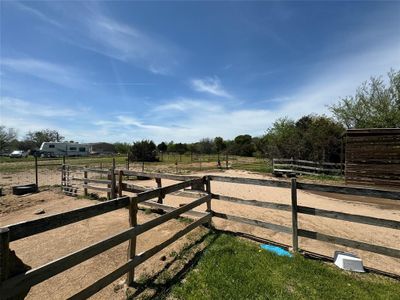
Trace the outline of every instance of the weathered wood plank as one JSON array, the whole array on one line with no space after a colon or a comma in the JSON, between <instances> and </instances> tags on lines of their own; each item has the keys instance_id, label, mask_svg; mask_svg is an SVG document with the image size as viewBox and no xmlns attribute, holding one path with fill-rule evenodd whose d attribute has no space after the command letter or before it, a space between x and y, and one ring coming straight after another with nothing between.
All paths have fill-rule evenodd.
<instances>
[{"instance_id":1,"label":"weathered wood plank","mask_svg":"<svg viewBox=\"0 0 400 300\"><path fill-rule=\"evenodd\" d=\"M400 229L400 222L398 221L384 219L366 216L360 215L351 214L326 210L309 207L302 206L298 206L298 212L300 213L334 219L341 220L358 223L370 225L395 229Z\"/></svg>"},{"instance_id":2,"label":"weathered wood plank","mask_svg":"<svg viewBox=\"0 0 400 300\"><path fill-rule=\"evenodd\" d=\"M360 188L344 186L333 186L316 184L306 183L297 182L297 189L325 192L333 193L346 194L361 196L374 197L390 199L396 200L400 200L400 192L383 190L380 189Z\"/></svg>"},{"instance_id":3,"label":"weathered wood plank","mask_svg":"<svg viewBox=\"0 0 400 300\"><path fill-rule=\"evenodd\" d=\"M128 262L111 273L105 276L73 296L68 299L75 300L86 299L93 295L119 278L125 274L131 269L134 268L156 254L161 250L160 247L162 244L162 249L173 243L175 241L196 228L202 224L206 223L211 217L210 213L205 216L189 225L184 229L180 231L173 236L169 239L160 245L156 246L149 250L129 260Z\"/></svg>"},{"instance_id":4,"label":"weathered wood plank","mask_svg":"<svg viewBox=\"0 0 400 300\"><path fill-rule=\"evenodd\" d=\"M290 188L290 183L285 181L269 180L262 179L246 178L232 177L222 176L210 175L211 180L223 182L235 183L244 184L248 184L266 186L277 187L286 188Z\"/></svg>"},{"instance_id":5,"label":"weathered wood plank","mask_svg":"<svg viewBox=\"0 0 400 300\"><path fill-rule=\"evenodd\" d=\"M87 184L83 184L82 187L88 189L96 190L101 191L105 191L110 192L111 190L111 188L102 187L92 186Z\"/></svg>"},{"instance_id":6,"label":"weathered wood plank","mask_svg":"<svg viewBox=\"0 0 400 300\"><path fill-rule=\"evenodd\" d=\"M184 181L201 178L198 176L186 176L170 174L161 173L141 172L129 170L122 170L124 175L131 176L137 176L148 177L154 179L156 178L167 179L175 181ZM118 171L120 170L116 170L116 172Z\"/></svg>"},{"instance_id":7,"label":"weathered wood plank","mask_svg":"<svg viewBox=\"0 0 400 300\"><path fill-rule=\"evenodd\" d=\"M175 210L177 208L163 204L162 204L155 202L149 201L145 201L140 203L141 208L142 206L156 209L160 209L166 212L170 212ZM202 212L191 210L188 211L182 214L184 216L195 217L200 218L198 217L202 217L207 214Z\"/></svg>"},{"instance_id":8,"label":"weathered wood plank","mask_svg":"<svg viewBox=\"0 0 400 300\"><path fill-rule=\"evenodd\" d=\"M222 195L216 194L212 194L212 198L215 199L228 202L247 205L252 206L261 207L270 209L274 209L286 211L291 211L291 206L286 204L282 204L270 202L254 200L247 200L239 198Z\"/></svg>"},{"instance_id":9,"label":"weathered wood plank","mask_svg":"<svg viewBox=\"0 0 400 300\"><path fill-rule=\"evenodd\" d=\"M8 225L10 232L10 241L14 241L26 237L73 223L92 217L96 216L119 209L125 207L129 204L129 197L122 197L109 201L77 209L62 213L51 215L37 220L25 221L19 223Z\"/></svg>"},{"instance_id":10,"label":"weathered wood plank","mask_svg":"<svg viewBox=\"0 0 400 300\"><path fill-rule=\"evenodd\" d=\"M76 181L86 182L91 183L108 184L112 183L111 182L110 180L101 179L97 179L81 178L74 177L72 178L71 179L71 180Z\"/></svg>"},{"instance_id":11,"label":"weathered wood plank","mask_svg":"<svg viewBox=\"0 0 400 300\"><path fill-rule=\"evenodd\" d=\"M281 225L269 223L257 220L240 217L226 214L213 211L213 217L221 218L224 219L232 221L260 227L268 229L279 232L282 232L290 234L292 233L292 229L289 227Z\"/></svg>"},{"instance_id":12,"label":"weathered wood plank","mask_svg":"<svg viewBox=\"0 0 400 300\"><path fill-rule=\"evenodd\" d=\"M88 259L122 243L159 225L167 221L177 217L181 214L198 206L206 202L211 199L211 195L207 195L175 210L145 223L121 232L111 237L91 245L66 256L55 260L37 268L32 269L23 274L18 275L7 280L0 285L0 291L2 295L12 296L20 290L31 287L72 267Z\"/></svg>"},{"instance_id":13,"label":"weathered wood plank","mask_svg":"<svg viewBox=\"0 0 400 300\"><path fill-rule=\"evenodd\" d=\"M298 235L304 237L317 240L331 243L344 246L371 252L385 255L391 257L400 258L400 250L386 247L382 246L374 245L363 242L337 237L303 229L298 229Z\"/></svg>"}]
</instances>

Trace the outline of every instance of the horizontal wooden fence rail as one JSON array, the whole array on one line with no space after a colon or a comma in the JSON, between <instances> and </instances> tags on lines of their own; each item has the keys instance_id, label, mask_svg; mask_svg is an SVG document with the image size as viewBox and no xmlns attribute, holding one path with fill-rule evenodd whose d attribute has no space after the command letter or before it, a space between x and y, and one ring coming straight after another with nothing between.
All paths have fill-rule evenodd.
<instances>
[{"instance_id":1,"label":"horizontal wooden fence rail","mask_svg":"<svg viewBox=\"0 0 400 300\"><path fill-rule=\"evenodd\" d=\"M363 242L324 234L318 232L302 229L298 229L297 233L299 237L300 236L321 241L335 244L349 247L357 249L371 252L388 256L398 258L400 258L400 250L371 244Z\"/></svg>"},{"instance_id":2,"label":"horizontal wooden fence rail","mask_svg":"<svg viewBox=\"0 0 400 300\"><path fill-rule=\"evenodd\" d=\"M39 267L30 270L23 274L17 275L0 283L0 293L6 297L11 297L31 287L89 259L92 257L133 238L168 221L205 203L209 203L212 195L208 194L196 200L157 218L123 231L113 236ZM120 208L129 204L137 206L137 204L153 198L161 193L167 193L181 189L190 185L197 181L204 182L203 178L180 183L140 194L132 198L125 197L89 207L51 216L38 220L11 225L7 228L7 233L13 232L12 236L13 240L24 237L75 222L89 217ZM137 265L143 262L188 232L205 222L209 222L211 218L211 214L209 213L196 221L183 230L177 233L171 238L157 246L143 253L136 256L122 267L96 282L76 295L76 299L85 295L91 295L107 285L111 277L120 274L121 270L126 270L119 277ZM17 234L23 229L27 229L27 224L31 230L28 234L24 232ZM96 208L92 213L89 209L94 207Z\"/></svg>"},{"instance_id":3,"label":"horizontal wooden fence rail","mask_svg":"<svg viewBox=\"0 0 400 300\"><path fill-rule=\"evenodd\" d=\"M14 241L23 238L28 237L43 232L90 218L125 207L129 204L129 197L123 197L104 202L62 213L47 216L36 220L26 221L6 226L10 229L10 241Z\"/></svg>"},{"instance_id":4,"label":"horizontal wooden fence rail","mask_svg":"<svg viewBox=\"0 0 400 300\"><path fill-rule=\"evenodd\" d=\"M319 173L323 173L333 175L339 175L342 173L344 165L340 163L318 162L312 161L293 159L273 159L273 171L283 173L291 173L311 175L315 175Z\"/></svg>"},{"instance_id":5,"label":"horizontal wooden fence rail","mask_svg":"<svg viewBox=\"0 0 400 300\"><path fill-rule=\"evenodd\" d=\"M201 177L197 176L189 176L177 175L161 173L140 172L136 171L127 170L121 169L123 170L116 169L114 174L118 175L119 171L123 171L123 175L128 176L135 176L146 177L154 179L156 178L167 179L175 181L185 181L194 179L198 179Z\"/></svg>"},{"instance_id":6,"label":"horizontal wooden fence rail","mask_svg":"<svg viewBox=\"0 0 400 300\"><path fill-rule=\"evenodd\" d=\"M302 206L297 206L297 212L300 213L310 215L340 220L370 225L389 228L394 229L400 229L400 221L396 221L366 216L345 213L314 208L310 207Z\"/></svg>"},{"instance_id":7,"label":"horizontal wooden fence rail","mask_svg":"<svg viewBox=\"0 0 400 300\"><path fill-rule=\"evenodd\" d=\"M75 300L85 299L93 295L119 278L128 272L156 254L160 251L174 242L199 226L207 222L211 219L211 214L207 214L201 218L196 221L192 223L182 230L176 233L170 238L162 243L150 249L143 253L139 254L132 259L128 260L128 262L114 271L102 278L98 280L94 283L76 294L68 299L77 299Z\"/></svg>"}]
</instances>

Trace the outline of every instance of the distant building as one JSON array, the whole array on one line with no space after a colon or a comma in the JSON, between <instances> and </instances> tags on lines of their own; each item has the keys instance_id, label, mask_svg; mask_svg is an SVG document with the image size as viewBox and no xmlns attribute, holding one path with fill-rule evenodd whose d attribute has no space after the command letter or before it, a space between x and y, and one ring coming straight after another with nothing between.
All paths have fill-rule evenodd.
<instances>
[{"instance_id":1,"label":"distant building","mask_svg":"<svg viewBox=\"0 0 400 300\"><path fill-rule=\"evenodd\" d=\"M97 143L91 143L87 144L89 148L89 151L90 155L111 155L116 154L116 150L114 145L109 143L101 142Z\"/></svg>"},{"instance_id":2,"label":"distant building","mask_svg":"<svg viewBox=\"0 0 400 300\"><path fill-rule=\"evenodd\" d=\"M41 145L39 154L43 157L50 157L73 156L89 156L89 148L87 144L83 144L66 142L45 142Z\"/></svg>"}]
</instances>

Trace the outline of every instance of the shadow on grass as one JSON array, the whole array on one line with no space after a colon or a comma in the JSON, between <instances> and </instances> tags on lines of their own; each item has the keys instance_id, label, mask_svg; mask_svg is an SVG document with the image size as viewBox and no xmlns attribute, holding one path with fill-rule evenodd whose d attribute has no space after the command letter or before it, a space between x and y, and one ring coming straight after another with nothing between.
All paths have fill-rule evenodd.
<instances>
[{"instance_id":1,"label":"shadow on grass","mask_svg":"<svg viewBox=\"0 0 400 300\"><path fill-rule=\"evenodd\" d=\"M216 239L218 236L217 231L211 230L208 232L184 247L179 254L174 252L169 254L175 257L165 265L163 269L150 277L142 276L127 290L127 299L164 299L172 287L183 280L186 275L191 270L196 267L204 252Z\"/></svg>"}]
</instances>

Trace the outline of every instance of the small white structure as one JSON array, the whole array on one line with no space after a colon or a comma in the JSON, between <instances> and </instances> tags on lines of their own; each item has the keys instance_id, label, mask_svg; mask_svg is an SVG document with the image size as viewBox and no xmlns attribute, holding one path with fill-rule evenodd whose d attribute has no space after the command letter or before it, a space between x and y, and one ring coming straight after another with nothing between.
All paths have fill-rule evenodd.
<instances>
[{"instance_id":1,"label":"small white structure","mask_svg":"<svg viewBox=\"0 0 400 300\"><path fill-rule=\"evenodd\" d=\"M353 254L340 251L335 251L334 258L334 264L340 268L345 270L357 272L365 272L362 261L360 258Z\"/></svg>"},{"instance_id":2,"label":"small white structure","mask_svg":"<svg viewBox=\"0 0 400 300\"><path fill-rule=\"evenodd\" d=\"M40 148L41 155L44 156L58 157L65 156L88 156L89 154L89 146L85 144L74 143L62 142L43 142Z\"/></svg>"}]
</instances>

